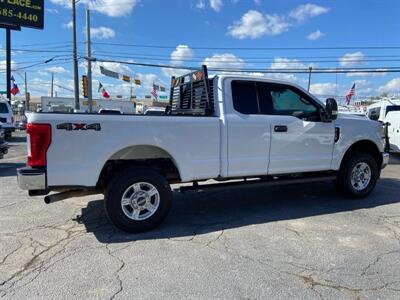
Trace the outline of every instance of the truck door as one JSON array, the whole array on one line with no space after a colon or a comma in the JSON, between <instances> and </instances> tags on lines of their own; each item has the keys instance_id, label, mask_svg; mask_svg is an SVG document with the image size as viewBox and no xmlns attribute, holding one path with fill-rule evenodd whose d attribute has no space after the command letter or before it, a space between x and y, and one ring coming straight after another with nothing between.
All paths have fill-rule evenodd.
<instances>
[{"instance_id":1,"label":"truck door","mask_svg":"<svg viewBox=\"0 0 400 300\"><path fill-rule=\"evenodd\" d=\"M262 105L258 100L257 83L253 81L227 79L224 84L225 100L232 99L224 102L225 108L225 128L223 142L226 146L222 148L222 157L226 157L226 165L221 174L228 177L236 177L260 175L266 175L268 171L268 165L271 134L269 119L267 115L261 114Z\"/></svg>"},{"instance_id":2,"label":"truck door","mask_svg":"<svg viewBox=\"0 0 400 300\"><path fill-rule=\"evenodd\" d=\"M334 144L335 126L333 122L323 122L321 118L321 111L325 108L306 93L299 89L289 85L273 83L264 83L262 90L262 94L265 100L270 106L269 110L271 115L271 144L269 170L268 174L278 174L330 170Z\"/></svg>"}]
</instances>

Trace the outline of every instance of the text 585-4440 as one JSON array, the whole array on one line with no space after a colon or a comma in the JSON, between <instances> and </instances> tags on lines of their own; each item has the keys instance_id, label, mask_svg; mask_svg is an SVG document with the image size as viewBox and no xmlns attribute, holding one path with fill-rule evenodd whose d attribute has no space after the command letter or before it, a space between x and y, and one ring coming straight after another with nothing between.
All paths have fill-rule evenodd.
<instances>
[{"instance_id":1,"label":"text 585-4440","mask_svg":"<svg viewBox=\"0 0 400 300\"><path fill-rule=\"evenodd\" d=\"M20 12L16 13L13 12L15 11L8 9L0 9L0 15L4 16L5 17L13 18L13 17L24 20L28 20L33 22L37 22L38 20L38 16L34 14Z\"/></svg>"}]
</instances>

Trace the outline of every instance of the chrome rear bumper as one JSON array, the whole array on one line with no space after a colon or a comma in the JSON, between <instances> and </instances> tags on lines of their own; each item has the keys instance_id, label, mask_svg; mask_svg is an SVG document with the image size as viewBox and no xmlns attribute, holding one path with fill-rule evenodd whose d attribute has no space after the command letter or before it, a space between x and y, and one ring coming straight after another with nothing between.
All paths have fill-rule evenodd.
<instances>
[{"instance_id":1,"label":"chrome rear bumper","mask_svg":"<svg viewBox=\"0 0 400 300\"><path fill-rule=\"evenodd\" d=\"M19 187L23 190L33 191L38 190L45 190L46 188L46 173L44 170L29 168L31 167L27 167L23 168L17 169L17 175L18 183Z\"/></svg>"}]
</instances>

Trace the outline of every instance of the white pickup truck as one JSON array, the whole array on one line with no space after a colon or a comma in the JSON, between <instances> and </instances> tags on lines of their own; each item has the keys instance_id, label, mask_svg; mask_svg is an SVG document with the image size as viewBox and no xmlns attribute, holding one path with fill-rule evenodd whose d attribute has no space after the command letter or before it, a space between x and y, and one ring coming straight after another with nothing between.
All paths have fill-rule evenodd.
<instances>
[{"instance_id":1,"label":"white pickup truck","mask_svg":"<svg viewBox=\"0 0 400 300\"><path fill-rule=\"evenodd\" d=\"M139 232L149 230L159 225L166 216L171 204L171 183L194 182L190 189L200 189L220 187L230 188L239 185L271 184L326 180L333 180L341 194L355 198L365 197L373 190L380 175L380 170L387 165L389 157L384 150L384 131L381 123L350 115L338 117L336 100L330 99L324 104L297 85L281 81L238 75L218 75L209 80L206 69L202 69L178 78L172 78L170 104L164 116L33 113L28 116L28 166L18 170L19 186L33 196L46 195L44 202L48 203L72 197L104 192L106 213L117 228L130 232ZM212 178L220 183L202 183ZM52 191L60 193L48 195Z\"/></svg>"}]
</instances>

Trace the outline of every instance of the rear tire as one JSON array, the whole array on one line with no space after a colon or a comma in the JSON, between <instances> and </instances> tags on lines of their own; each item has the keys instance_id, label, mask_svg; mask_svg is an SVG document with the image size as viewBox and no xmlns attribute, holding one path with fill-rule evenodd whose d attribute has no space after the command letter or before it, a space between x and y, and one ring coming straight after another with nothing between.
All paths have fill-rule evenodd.
<instances>
[{"instance_id":1,"label":"rear tire","mask_svg":"<svg viewBox=\"0 0 400 300\"><path fill-rule=\"evenodd\" d=\"M376 160L370 154L362 152L355 152L344 161L339 172L338 178L335 184L338 191L346 197L357 199L366 197L372 192L375 187L380 174Z\"/></svg>"},{"instance_id":2,"label":"rear tire","mask_svg":"<svg viewBox=\"0 0 400 300\"><path fill-rule=\"evenodd\" d=\"M105 192L105 209L108 216L111 221L117 228L130 233L136 233L148 231L157 227L165 218L170 210L172 199L172 195L170 187L166 179L155 171L146 169L128 168L115 175L108 185Z\"/></svg>"}]
</instances>

